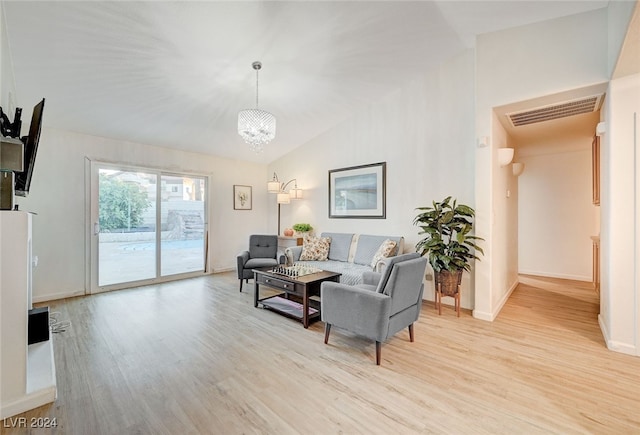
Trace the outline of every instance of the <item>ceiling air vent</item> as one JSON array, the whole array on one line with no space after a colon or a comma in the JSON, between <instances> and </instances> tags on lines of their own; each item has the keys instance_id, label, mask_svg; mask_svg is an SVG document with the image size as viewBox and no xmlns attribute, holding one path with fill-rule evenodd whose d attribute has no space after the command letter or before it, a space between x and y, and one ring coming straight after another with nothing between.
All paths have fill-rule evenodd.
<instances>
[{"instance_id":1,"label":"ceiling air vent","mask_svg":"<svg viewBox=\"0 0 640 435\"><path fill-rule=\"evenodd\" d=\"M508 113L506 115L509 119L514 127L552 120L575 115L593 112L599 110L601 101L603 95L598 95L541 107L524 111Z\"/></svg>"}]
</instances>

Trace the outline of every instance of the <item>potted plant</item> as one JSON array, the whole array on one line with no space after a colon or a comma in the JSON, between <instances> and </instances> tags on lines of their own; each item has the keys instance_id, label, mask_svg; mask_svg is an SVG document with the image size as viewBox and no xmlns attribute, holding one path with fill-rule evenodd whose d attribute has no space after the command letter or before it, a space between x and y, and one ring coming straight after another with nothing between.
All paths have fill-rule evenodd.
<instances>
[{"instance_id":1,"label":"potted plant","mask_svg":"<svg viewBox=\"0 0 640 435\"><path fill-rule=\"evenodd\" d=\"M474 211L470 206L460 204L448 197L440 202L433 202L431 207L422 207L416 208L421 212L414 218L414 224L421 228L419 235L427 235L416 244L416 251L423 256L428 256L428 261L434 270L436 287L436 291L445 296L457 296L463 271L469 271L472 259L480 259L475 255L476 251L483 255L483 251L475 242L484 239L472 235Z\"/></svg>"},{"instance_id":2,"label":"potted plant","mask_svg":"<svg viewBox=\"0 0 640 435\"><path fill-rule=\"evenodd\" d=\"M309 232L313 229L311 225L306 223L297 223L292 226L293 230L294 230L298 233L305 233Z\"/></svg>"}]
</instances>

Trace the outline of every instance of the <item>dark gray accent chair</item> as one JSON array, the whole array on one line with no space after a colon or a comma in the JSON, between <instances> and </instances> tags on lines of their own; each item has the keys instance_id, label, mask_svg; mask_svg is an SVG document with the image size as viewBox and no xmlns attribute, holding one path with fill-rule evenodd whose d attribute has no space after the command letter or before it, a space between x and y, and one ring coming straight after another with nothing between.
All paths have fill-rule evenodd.
<instances>
[{"instance_id":1,"label":"dark gray accent chair","mask_svg":"<svg viewBox=\"0 0 640 435\"><path fill-rule=\"evenodd\" d=\"M248 283L248 279L255 277L251 269L274 266L285 263L284 252L278 252L278 240L277 235L251 235L249 241L249 249L240 253L237 257L237 275L240 282L240 292L242 291L243 279Z\"/></svg>"},{"instance_id":2,"label":"dark gray accent chair","mask_svg":"<svg viewBox=\"0 0 640 435\"><path fill-rule=\"evenodd\" d=\"M411 342L414 342L413 326L420 314L424 287L423 280L426 268L427 260L416 253L411 253L388 258L383 273L366 272L362 275L364 283L353 286L331 282L323 282L321 286L321 317L325 325L325 344L327 344L331 327L335 326L376 341L376 364L380 365L382 343L401 330L408 327Z\"/></svg>"}]
</instances>

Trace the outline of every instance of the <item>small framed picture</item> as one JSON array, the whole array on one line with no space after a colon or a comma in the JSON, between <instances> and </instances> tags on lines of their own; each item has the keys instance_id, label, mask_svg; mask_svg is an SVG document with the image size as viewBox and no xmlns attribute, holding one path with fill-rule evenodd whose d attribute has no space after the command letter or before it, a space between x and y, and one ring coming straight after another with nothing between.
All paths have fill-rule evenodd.
<instances>
[{"instance_id":1,"label":"small framed picture","mask_svg":"<svg viewBox=\"0 0 640 435\"><path fill-rule=\"evenodd\" d=\"M252 210L252 186L240 185L233 185L234 206L234 210Z\"/></svg>"}]
</instances>

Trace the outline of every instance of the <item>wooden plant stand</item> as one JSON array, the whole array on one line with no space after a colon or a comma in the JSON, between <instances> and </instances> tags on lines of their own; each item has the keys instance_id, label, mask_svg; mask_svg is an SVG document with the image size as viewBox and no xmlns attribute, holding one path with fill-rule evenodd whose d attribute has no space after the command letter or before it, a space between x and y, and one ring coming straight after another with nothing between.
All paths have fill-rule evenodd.
<instances>
[{"instance_id":1,"label":"wooden plant stand","mask_svg":"<svg viewBox=\"0 0 640 435\"><path fill-rule=\"evenodd\" d=\"M459 284L455 293L451 294L446 294L442 292L442 286L439 282L436 289L436 298L435 307L438 311L438 314L441 315L441 302L443 296L450 297L454 297L454 306L458 318L460 315L460 293L461 287Z\"/></svg>"},{"instance_id":2,"label":"wooden plant stand","mask_svg":"<svg viewBox=\"0 0 640 435\"><path fill-rule=\"evenodd\" d=\"M463 270L456 271L440 271L435 273L436 286L435 291L435 306L438 311L438 314L441 315L441 304L443 296L452 297L454 298L454 304L457 315L458 318L460 314L460 301L461 283Z\"/></svg>"}]
</instances>

